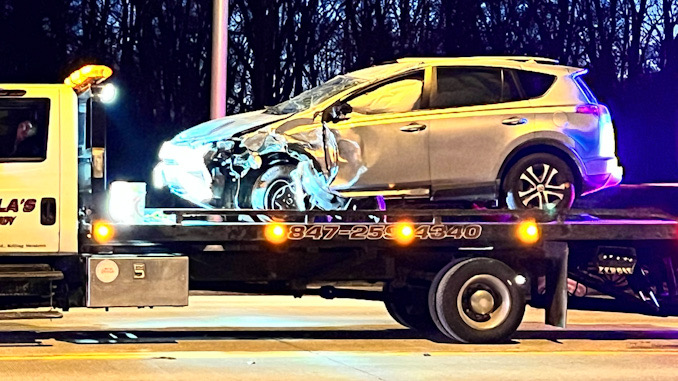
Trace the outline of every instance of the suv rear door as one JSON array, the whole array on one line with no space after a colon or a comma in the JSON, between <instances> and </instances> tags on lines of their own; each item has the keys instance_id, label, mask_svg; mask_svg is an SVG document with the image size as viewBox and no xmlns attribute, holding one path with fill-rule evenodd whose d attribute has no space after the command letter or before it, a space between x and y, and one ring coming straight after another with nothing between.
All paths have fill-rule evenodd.
<instances>
[{"instance_id":1,"label":"suv rear door","mask_svg":"<svg viewBox=\"0 0 678 381\"><path fill-rule=\"evenodd\" d=\"M497 67L481 67L460 66L456 67L437 67L433 72L429 105L430 110L437 110L441 113L430 121L430 164L434 198L451 198L459 196L476 195L480 198L493 197L496 191L497 168L503 163L506 146L518 137L529 132L532 124L533 115L529 101L523 100L511 70Z\"/></svg>"}]
</instances>

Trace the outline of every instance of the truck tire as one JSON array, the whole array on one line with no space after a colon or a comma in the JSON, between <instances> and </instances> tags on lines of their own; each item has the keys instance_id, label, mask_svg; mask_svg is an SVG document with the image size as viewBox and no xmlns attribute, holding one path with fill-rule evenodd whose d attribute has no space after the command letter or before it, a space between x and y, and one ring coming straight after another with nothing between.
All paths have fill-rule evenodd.
<instances>
[{"instance_id":1,"label":"truck tire","mask_svg":"<svg viewBox=\"0 0 678 381\"><path fill-rule=\"evenodd\" d=\"M474 258L450 263L437 274L429 291L428 302L431 316L439 331L449 338L464 343L498 343L507 341L517 329L522 320L525 309L524 293L515 282L516 273L504 263L490 258Z\"/></svg>"},{"instance_id":2,"label":"truck tire","mask_svg":"<svg viewBox=\"0 0 678 381\"><path fill-rule=\"evenodd\" d=\"M528 209L532 208L543 209L554 208L558 210L569 209L575 200L575 178L573 170L566 162L554 155L545 153L538 153L525 156L512 165L504 177L502 183L504 201L510 209Z\"/></svg>"},{"instance_id":3,"label":"truck tire","mask_svg":"<svg viewBox=\"0 0 678 381\"><path fill-rule=\"evenodd\" d=\"M428 308L427 297L427 290L422 287L405 286L396 288L392 287L388 283L384 285L385 306L388 312L395 321L408 328L424 333L429 333L437 331L436 325L433 321Z\"/></svg>"}]
</instances>

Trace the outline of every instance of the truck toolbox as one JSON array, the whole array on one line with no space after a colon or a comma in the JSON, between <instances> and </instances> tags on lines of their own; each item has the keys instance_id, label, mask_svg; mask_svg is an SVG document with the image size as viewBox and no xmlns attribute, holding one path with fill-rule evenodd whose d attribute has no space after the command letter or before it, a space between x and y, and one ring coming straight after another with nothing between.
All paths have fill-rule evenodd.
<instances>
[{"instance_id":1,"label":"truck toolbox","mask_svg":"<svg viewBox=\"0 0 678 381\"><path fill-rule=\"evenodd\" d=\"M136 256L132 255L95 255L87 258L87 307L136 307L159 306L188 306L188 257L175 255Z\"/></svg>"}]
</instances>

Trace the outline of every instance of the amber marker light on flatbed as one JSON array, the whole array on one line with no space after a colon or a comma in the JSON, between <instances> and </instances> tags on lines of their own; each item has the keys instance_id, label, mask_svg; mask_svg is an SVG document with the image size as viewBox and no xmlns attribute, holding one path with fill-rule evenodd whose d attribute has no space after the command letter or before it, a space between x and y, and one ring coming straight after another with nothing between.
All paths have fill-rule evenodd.
<instances>
[{"instance_id":1,"label":"amber marker light on flatbed","mask_svg":"<svg viewBox=\"0 0 678 381\"><path fill-rule=\"evenodd\" d=\"M283 243L287 241L287 229L284 224L276 223L270 223L265 226L264 231L264 235L266 240L271 243L275 244L279 244Z\"/></svg>"},{"instance_id":2,"label":"amber marker light on flatbed","mask_svg":"<svg viewBox=\"0 0 678 381\"><path fill-rule=\"evenodd\" d=\"M535 220L526 220L519 223L516 232L517 237L522 243L527 244L533 244L539 241L541 234L538 226Z\"/></svg>"},{"instance_id":3,"label":"amber marker light on flatbed","mask_svg":"<svg viewBox=\"0 0 678 381\"><path fill-rule=\"evenodd\" d=\"M108 242L114 237L115 231L112 225L106 222L102 221L98 221L94 223L92 231L92 235L95 241L101 244L104 244Z\"/></svg>"},{"instance_id":4,"label":"amber marker light on flatbed","mask_svg":"<svg viewBox=\"0 0 678 381\"><path fill-rule=\"evenodd\" d=\"M408 222L400 222L395 225L394 238L398 244L403 245L408 245L414 240L415 236L415 229L413 224Z\"/></svg>"}]
</instances>

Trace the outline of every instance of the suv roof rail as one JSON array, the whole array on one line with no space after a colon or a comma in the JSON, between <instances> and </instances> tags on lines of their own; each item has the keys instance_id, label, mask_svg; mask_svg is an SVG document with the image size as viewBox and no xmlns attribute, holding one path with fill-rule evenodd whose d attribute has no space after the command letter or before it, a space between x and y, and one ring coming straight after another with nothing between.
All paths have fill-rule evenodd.
<instances>
[{"instance_id":1,"label":"suv roof rail","mask_svg":"<svg viewBox=\"0 0 678 381\"><path fill-rule=\"evenodd\" d=\"M521 62L530 62L532 61L536 63L545 64L558 64L559 62L558 60L544 57L526 56L489 56L485 57L479 56L481 57L472 57L476 58L502 59Z\"/></svg>"},{"instance_id":2,"label":"suv roof rail","mask_svg":"<svg viewBox=\"0 0 678 381\"><path fill-rule=\"evenodd\" d=\"M499 60L508 61L525 62L527 63L532 62L542 64L558 64L559 60L544 57L524 56L472 56L470 57L410 57L398 59L397 62L413 62L417 61L420 62L433 61L456 60Z\"/></svg>"}]
</instances>

